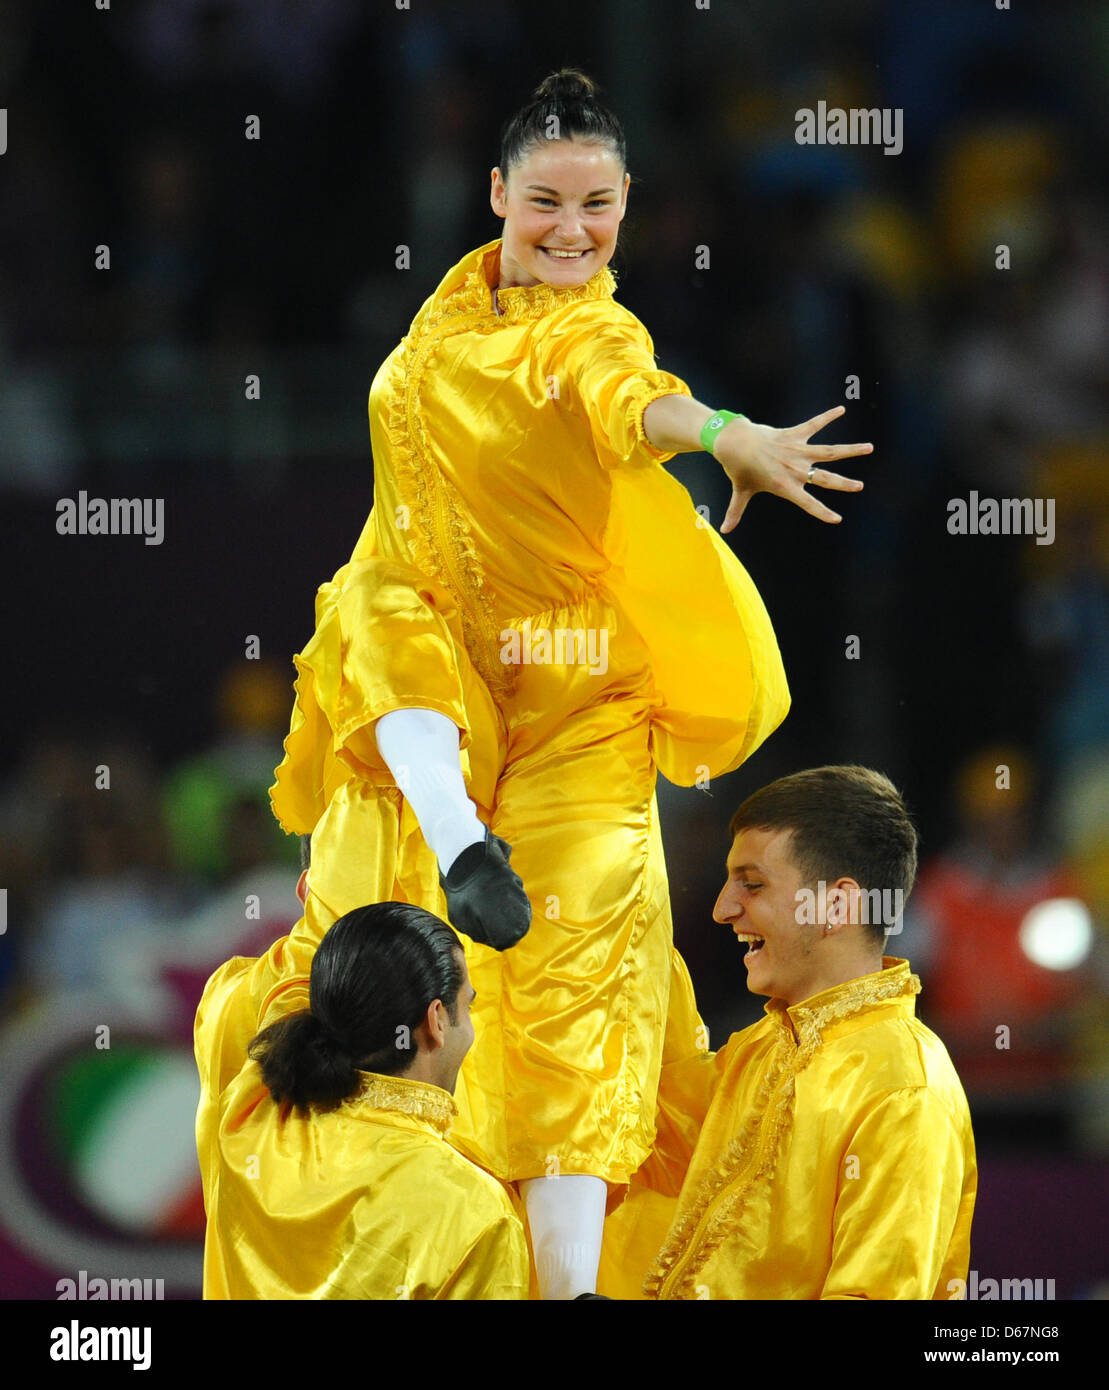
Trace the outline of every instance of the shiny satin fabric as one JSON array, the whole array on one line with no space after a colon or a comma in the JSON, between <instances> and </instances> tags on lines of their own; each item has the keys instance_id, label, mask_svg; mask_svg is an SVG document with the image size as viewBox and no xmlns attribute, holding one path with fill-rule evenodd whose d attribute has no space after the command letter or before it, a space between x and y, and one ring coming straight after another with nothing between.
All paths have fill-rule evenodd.
<instances>
[{"instance_id":1,"label":"shiny satin fabric","mask_svg":"<svg viewBox=\"0 0 1109 1390\"><path fill-rule=\"evenodd\" d=\"M301 1112L273 1103L255 1063L244 1060L234 1036L238 1028L250 1033L250 977L260 963L236 957L211 978L198 1011L195 1039L203 1093L198 1115L197 1136L208 1224L205 1245L203 1294L206 1299L526 1299L529 1295L529 1258L522 1222L504 1188L444 1141L456 1109L448 1092L421 1082L363 1072L361 1093L334 1110Z\"/></svg>"},{"instance_id":2,"label":"shiny satin fabric","mask_svg":"<svg viewBox=\"0 0 1109 1390\"><path fill-rule=\"evenodd\" d=\"M951 1299L968 1273L970 1232L977 1186L974 1142L965 1094L942 1042L914 1016L918 982L905 961L886 957L882 971L836 987L788 1009L772 1000L765 1019L734 1035L720 1052L666 1067L661 1087L671 1098L680 1123L660 1126L655 1154L632 1184L629 1213L641 1202L647 1227L671 1209L674 1223L650 1264L642 1264L643 1234L631 1228L612 1231L600 1288L613 1296L671 1299ZM689 1165L675 1200L675 1178L684 1161ZM648 1274L637 1296L637 1275Z\"/></svg>"},{"instance_id":3,"label":"shiny satin fabric","mask_svg":"<svg viewBox=\"0 0 1109 1390\"><path fill-rule=\"evenodd\" d=\"M637 639L651 656L651 749L663 774L681 786L734 769L765 740L787 713L790 697L770 619L744 567L711 525L695 511L687 492L660 464L674 455L652 447L643 430L643 412L659 396L691 394L684 381L657 368L652 340L643 324L612 298L616 280L606 266L583 285L561 290L545 284L500 290L501 315L492 308L501 244L498 239L470 254L449 272L374 379L368 404L375 469L375 504L351 560L381 557L403 561L444 584L456 602L470 658L494 695L510 692L519 666L502 661L505 630L545 626L600 597L627 617L626 638L613 633L610 644Z\"/></svg>"},{"instance_id":4,"label":"shiny satin fabric","mask_svg":"<svg viewBox=\"0 0 1109 1390\"><path fill-rule=\"evenodd\" d=\"M533 905L533 926L522 942L503 955L467 941L476 1041L460 1072L453 1142L503 1180L584 1172L624 1185L650 1152L662 1048L672 1012L696 1020L688 974L675 953L654 787L657 767L683 784L728 770L752 752L784 717L789 699L777 645L763 604L741 565L701 518L643 434L642 413L651 400L689 388L656 367L647 330L613 299L608 268L569 291L542 285L502 290L502 316L491 306L500 242L466 256L445 278L372 383L370 421L375 463L375 505L351 559L317 595L315 634L297 658L296 704L271 800L285 830L314 833L309 904L289 947L305 969L328 921L357 906L387 898L414 902L446 916L436 863L377 750L372 726L390 709L416 705L440 711L460 727L463 771L482 818L508 843ZM273 1005L285 1008L299 988L285 984Z\"/></svg>"}]
</instances>

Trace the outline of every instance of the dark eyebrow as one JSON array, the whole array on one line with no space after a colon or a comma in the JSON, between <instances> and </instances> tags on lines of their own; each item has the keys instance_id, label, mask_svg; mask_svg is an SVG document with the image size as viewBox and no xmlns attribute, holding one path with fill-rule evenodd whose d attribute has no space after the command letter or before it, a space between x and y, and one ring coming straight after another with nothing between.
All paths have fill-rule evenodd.
<instances>
[{"instance_id":1,"label":"dark eyebrow","mask_svg":"<svg viewBox=\"0 0 1109 1390\"><path fill-rule=\"evenodd\" d=\"M766 870L761 866L755 863L744 863L733 867L730 871L732 873L742 873L751 870L765 877L768 876Z\"/></svg>"},{"instance_id":2,"label":"dark eyebrow","mask_svg":"<svg viewBox=\"0 0 1109 1390\"><path fill-rule=\"evenodd\" d=\"M527 188L542 192L559 196L558 191L545 186L532 184L527 186ZM614 193L616 189L609 187L596 190L586 195L587 199L595 197L601 194Z\"/></svg>"}]
</instances>

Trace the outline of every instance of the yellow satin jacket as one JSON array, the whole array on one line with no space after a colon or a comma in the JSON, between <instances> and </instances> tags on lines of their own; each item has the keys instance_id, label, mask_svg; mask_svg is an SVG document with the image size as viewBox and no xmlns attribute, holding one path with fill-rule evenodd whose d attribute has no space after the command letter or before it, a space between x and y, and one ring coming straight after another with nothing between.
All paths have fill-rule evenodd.
<instances>
[{"instance_id":1,"label":"yellow satin jacket","mask_svg":"<svg viewBox=\"0 0 1109 1390\"><path fill-rule=\"evenodd\" d=\"M977 1174L971 1119L963 1089L942 1041L915 1017L915 996L921 985L904 960L885 957L882 971L849 981L791 1007L771 999L764 1019L734 1035L723 1049L664 1068L664 1082L677 1118L660 1129L657 1150L636 1179L656 1202L678 1190L673 1223L642 1290L649 1298L698 1300L950 1299L967 1277Z\"/></svg>"}]
</instances>

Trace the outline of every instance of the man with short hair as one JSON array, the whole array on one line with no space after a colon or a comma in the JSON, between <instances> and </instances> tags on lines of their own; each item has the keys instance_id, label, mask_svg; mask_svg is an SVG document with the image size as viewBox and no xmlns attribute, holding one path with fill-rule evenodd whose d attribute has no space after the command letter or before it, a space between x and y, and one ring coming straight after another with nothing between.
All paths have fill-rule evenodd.
<instances>
[{"instance_id":1,"label":"man with short hair","mask_svg":"<svg viewBox=\"0 0 1109 1390\"><path fill-rule=\"evenodd\" d=\"M643 1286L647 1297L663 1299L945 1299L966 1279L977 1176L970 1116L962 1087L941 1040L914 1017L920 985L904 960L882 956L885 934L900 929L898 918L915 879L917 836L901 797L889 779L864 767L813 768L779 780L748 797L731 820L732 846L714 917L745 943L748 989L769 996L765 1019L734 1034L721 1051L675 1062L664 1069L658 1145L636 1180L660 1193L681 1180L671 1227Z\"/></svg>"}]
</instances>

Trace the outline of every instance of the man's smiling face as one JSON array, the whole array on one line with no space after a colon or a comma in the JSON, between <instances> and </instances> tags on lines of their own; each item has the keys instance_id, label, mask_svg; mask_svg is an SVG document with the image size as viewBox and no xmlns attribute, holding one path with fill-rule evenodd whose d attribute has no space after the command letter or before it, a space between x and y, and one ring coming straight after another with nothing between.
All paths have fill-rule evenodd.
<instances>
[{"instance_id":1,"label":"man's smiling face","mask_svg":"<svg viewBox=\"0 0 1109 1390\"><path fill-rule=\"evenodd\" d=\"M822 981L822 925L799 921L799 891L807 886L791 857L792 831L748 828L737 833L727 860L727 880L718 897L713 914L715 921L731 926L740 941L749 941L745 962L750 992L777 998L788 1004L798 1003L824 988Z\"/></svg>"}]
</instances>

